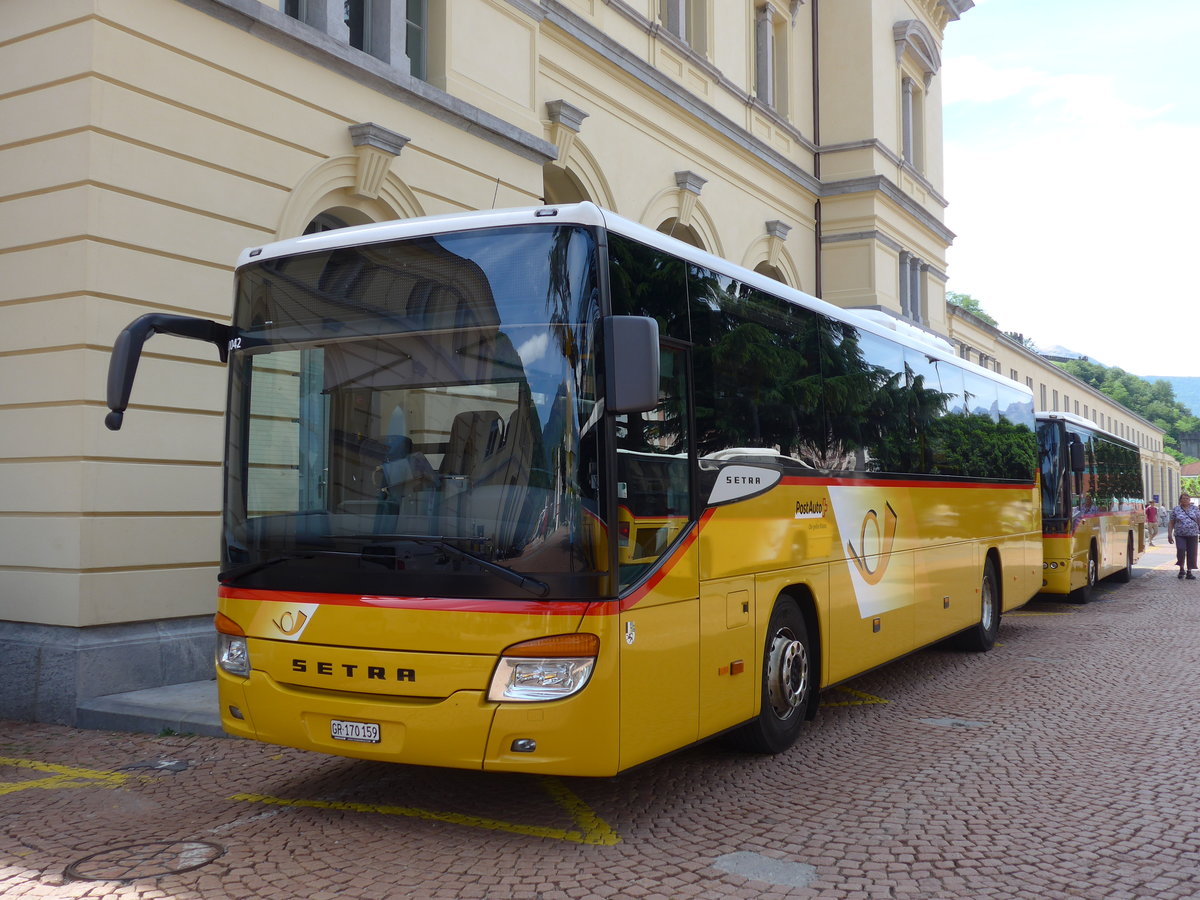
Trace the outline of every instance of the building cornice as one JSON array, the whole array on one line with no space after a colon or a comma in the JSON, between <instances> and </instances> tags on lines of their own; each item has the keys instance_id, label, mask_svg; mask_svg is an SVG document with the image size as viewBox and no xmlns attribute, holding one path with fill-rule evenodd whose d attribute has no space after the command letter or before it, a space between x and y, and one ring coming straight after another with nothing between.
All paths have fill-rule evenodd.
<instances>
[{"instance_id":1,"label":"building cornice","mask_svg":"<svg viewBox=\"0 0 1200 900\"><path fill-rule=\"evenodd\" d=\"M867 149L878 153L891 163L904 170L907 175L915 180L944 209L950 203L924 175L877 138L858 140L836 144L822 145L819 152L823 157L832 154L857 151Z\"/></svg>"},{"instance_id":2,"label":"building cornice","mask_svg":"<svg viewBox=\"0 0 1200 900\"><path fill-rule=\"evenodd\" d=\"M883 175L872 175L823 184L820 196L824 198L860 193L878 193L887 198L948 246L952 243L955 235L944 223L937 219L905 192Z\"/></svg>"},{"instance_id":3,"label":"building cornice","mask_svg":"<svg viewBox=\"0 0 1200 900\"><path fill-rule=\"evenodd\" d=\"M743 104L754 107L758 113L771 120L774 125L810 152L816 152L817 148L813 141L775 110L744 90L726 76L723 72L659 22L648 18L624 0L604 0L605 4L647 35L668 45L691 64L700 69L718 86ZM541 0L546 6L553 6L574 17L580 27L593 29L599 36L604 34L555 0ZM649 71L660 71L635 55L633 58ZM668 80L671 85L703 104L700 100L672 81Z\"/></svg>"},{"instance_id":4,"label":"building cornice","mask_svg":"<svg viewBox=\"0 0 1200 900\"><path fill-rule=\"evenodd\" d=\"M258 0L175 0L400 101L409 106L542 166L557 159L558 151L555 145L319 31ZM817 198L879 192L948 245L955 235L926 209L883 175L825 183L599 30L556 0L505 0L536 20L551 24L635 80L659 94L746 152ZM728 80L706 60L676 39L671 48L688 55L689 61L700 66L737 99L772 119L773 124L811 153L823 152L796 128ZM668 34L623 0L604 0L605 4L648 33L664 39ZM834 145L827 152L838 152L863 146L878 150L892 161L899 159L876 139L858 144ZM945 201L919 173L904 167L942 205Z\"/></svg>"}]
</instances>

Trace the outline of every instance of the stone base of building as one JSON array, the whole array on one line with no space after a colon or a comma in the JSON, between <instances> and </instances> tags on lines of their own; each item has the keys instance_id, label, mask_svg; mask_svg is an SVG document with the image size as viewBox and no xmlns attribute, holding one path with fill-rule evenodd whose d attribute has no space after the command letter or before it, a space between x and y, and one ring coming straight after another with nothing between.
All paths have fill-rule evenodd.
<instances>
[{"instance_id":1,"label":"stone base of building","mask_svg":"<svg viewBox=\"0 0 1200 900\"><path fill-rule=\"evenodd\" d=\"M95 697L213 678L216 637L210 615L80 628L0 621L0 719L77 725L79 704Z\"/></svg>"}]
</instances>

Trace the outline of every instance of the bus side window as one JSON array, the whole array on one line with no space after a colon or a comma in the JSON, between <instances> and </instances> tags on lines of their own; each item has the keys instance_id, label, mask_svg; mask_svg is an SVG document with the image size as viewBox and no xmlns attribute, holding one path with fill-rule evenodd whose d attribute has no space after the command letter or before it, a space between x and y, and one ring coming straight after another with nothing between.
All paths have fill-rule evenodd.
<instances>
[{"instance_id":1,"label":"bus side window","mask_svg":"<svg viewBox=\"0 0 1200 900\"><path fill-rule=\"evenodd\" d=\"M690 520L692 507L689 474L688 406L686 351L663 347L660 351L660 402L656 408L647 412L622 414L617 417L617 458L618 556L621 566L621 586L631 584L645 568L661 558Z\"/></svg>"}]
</instances>

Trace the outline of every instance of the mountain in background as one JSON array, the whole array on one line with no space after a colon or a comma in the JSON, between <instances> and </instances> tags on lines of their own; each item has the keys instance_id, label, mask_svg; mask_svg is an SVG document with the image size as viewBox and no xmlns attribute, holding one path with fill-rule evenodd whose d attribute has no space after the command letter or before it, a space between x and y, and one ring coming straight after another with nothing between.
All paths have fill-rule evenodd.
<instances>
[{"instance_id":1,"label":"mountain in background","mask_svg":"<svg viewBox=\"0 0 1200 900\"><path fill-rule=\"evenodd\" d=\"M1171 385L1176 400L1190 410L1193 415L1200 415L1200 377L1192 376L1163 376L1148 375L1138 376L1151 383L1158 380L1166 381Z\"/></svg>"},{"instance_id":2,"label":"mountain in background","mask_svg":"<svg viewBox=\"0 0 1200 900\"><path fill-rule=\"evenodd\" d=\"M1176 400L1188 409L1192 415L1200 417L1200 376L1176 376L1136 375L1150 384L1161 379L1171 385ZM1039 354L1058 360L1080 360L1108 368L1106 363L1060 345L1056 345L1049 349L1038 349Z\"/></svg>"},{"instance_id":3,"label":"mountain in background","mask_svg":"<svg viewBox=\"0 0 1200 900\"><path fill-rule=\"evenodd\" d=\"M1108 365L1097 359L1089 357L1079 352L1060 345L1056 345L1050 348L1039 348L1038 351L1041 355L1062 359L1078 359L1088 361L1106 367Z\"/></svg>"}]
</instances>

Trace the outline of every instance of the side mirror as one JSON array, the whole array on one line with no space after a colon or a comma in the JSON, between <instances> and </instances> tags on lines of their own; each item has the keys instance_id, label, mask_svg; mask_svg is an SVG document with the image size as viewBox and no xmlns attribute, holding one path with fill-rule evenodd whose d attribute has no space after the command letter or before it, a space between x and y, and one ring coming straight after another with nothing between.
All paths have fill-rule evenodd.
<instances>
[{"instance_id":1,"label":"side mirror","mask_svg":"<svg viewBox=\"0 0 1200 900\"><path fill-rule=\"evenodd\" d=\"M659 400L660 361L658 324L654 318L635 316L609 316L602 320L606 374L606 411L610 413L629 413L649 411L657 407Z\"/></svg>"},{"instance_id":2,"label":"side mirror","mask_svg":"<svg viewBox=\"0 0 1200 900\"><path fill-rule=\"evenodd\" d=\"M229 326L198 318L164 314L147 314L138 318L123 329L114 344L110 360L107 384L107 404L111 411L105 418L106 427L114 431L121 429L124 412L127 408L143 345L152 334L163 333L210 342L216 345L222 362L227 362L232 330Z\"/></svg>"},{"instance_id":3,"label":"side mirror","mask_svg":"<svg viewBox=\"0 0 1200 900\"><path fill-rule=\"evenodd\" d=\"M1080 473L1086 470L1084 445L1077 435L1071 433L1069 446L1070 458L1070 465L1072 473Z\"/></svg>"}]
</instances>

